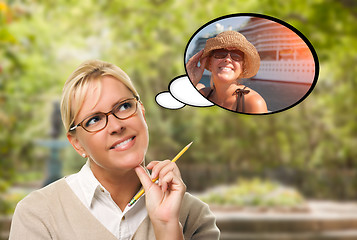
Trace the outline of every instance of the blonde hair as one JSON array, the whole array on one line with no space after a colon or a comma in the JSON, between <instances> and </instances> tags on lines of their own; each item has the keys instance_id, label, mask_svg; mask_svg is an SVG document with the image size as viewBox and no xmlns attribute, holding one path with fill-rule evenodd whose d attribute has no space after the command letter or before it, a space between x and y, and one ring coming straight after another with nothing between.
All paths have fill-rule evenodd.
<instances>
[{"instance_id":1,"label":"blonde hair","mask_svg":"<svg viewBox=\"0 0 357 240\"><path fill-rule=\"evenodd\" d=\"M61 113L62 121L64 125L66 132L69 132L70 126L71 128L77 115L85 99L87 93L91 86L94 81L98 81L101 77L106 76L111 76L122 82L134 95L136 97L139 99L139 96L128 75L120 68L113 64L98 60L90 60L82 63L69 77L66 81L63 89L61 101Z\"/></svg>"}]
</instances>

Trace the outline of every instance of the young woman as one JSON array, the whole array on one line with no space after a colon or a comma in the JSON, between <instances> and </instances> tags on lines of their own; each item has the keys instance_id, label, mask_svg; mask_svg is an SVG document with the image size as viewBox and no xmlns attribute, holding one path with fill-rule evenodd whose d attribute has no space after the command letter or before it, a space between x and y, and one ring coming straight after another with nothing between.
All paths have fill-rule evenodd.
<instances>
[{"instance_id":1,"label":"young woman","mask_svg":"<svg viewBox=\"0 0 357 240\"><path fill-rule=\"evenodd\" d=\"M264 99L256 92L240 83L240 79L252 77L258 72L260 63L260 57L254 46L241 34L235 31L225 31L213 38L207 39L205 48L192 57L186 64L186 68L190 79L196 87L207 99L224 108L238 112L258 114L267 112L267 107ZM211 71L211 78L212 86L203 87L199 82L202 77L204 69ZM197 65L200 61L200 66Z\"/></svg>"},{"instance_id":2,"label":"young woman","mask_svg":"<svg viewBox=\"0 0 357 240\"><path fill-rule=\"evenodd\" d=\"M66 177L42 189L35 191L25 198L17 205L11 226L10 239L34 239L38 240L45 239L154 239L219 239L219 231L215 224L215 218L206 205L196 198L185 192L186 188L181 178L179 168L169 160L150 162L146 168L153 171L149 177L144 163L149 139L148 129L145 118L145 109L129 77L118 67L110 63L95 60L85 62L76 69L65 83L61 104L61 112L68 139L74 148L87 162L78 173ZM146 193L131 206L127 205L142 186ZM151 181L158 176L159 180L158 185Z\"/></svg>"}]
</instances>

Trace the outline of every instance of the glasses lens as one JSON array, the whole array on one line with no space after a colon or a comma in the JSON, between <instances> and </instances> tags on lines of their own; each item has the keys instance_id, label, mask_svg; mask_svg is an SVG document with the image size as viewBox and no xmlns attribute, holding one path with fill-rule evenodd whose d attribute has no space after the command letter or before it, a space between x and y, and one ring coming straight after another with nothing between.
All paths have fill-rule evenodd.
<instances>
[{"instance_id":1,"label":"glasses lens","mask_svg":"<svg viewBox=\"0 0 357 240\"><path fill-rule=\"evenodd\" d=\"M242 55L238 52L232 51L234 52L230 52L230 55L232 59L236 61L240 61L243 60L243 55Z\"/></svg>"},{"instance_id":2,"label":"glasses lens","mask_svg":"<svg viewBox=\"0 0 357 240\"><path fill-rule=\"evenodd\" d=\"M228 53L228 51L224 50L217 50L213 52L213 57L215 57L217 59L222 59L226 57Z\"/></svg>"},{"instance_id":3,"label":"glasses lens","mask_svg":"<svg viewBox=\"0 0 357 240\"><path fill-rule=\"evenodd\" d=\"M129 99L120 103L116 106L114 107L113 111L112 111L115 116L120 119L125 119L131 116L136 112L137 108L137 102L134 100L136 99Z\"/></svg>"},{"instance_id":4,"label":"glasses lens","mask_svg":"<svg viewBox=\"0 0 357 240\"><path fill-rule=\"evenodd\" d=\"M137 103L136 99L128 99L126 100L121 102L114 107L111 111L106 114L105 113L101 113L95 114L90 116L84 120L83 121L81 125L84 129L90 132L94 132L102 130L106 125L108 120L107 115L110 115L111 113L119 119L125 119L130 117L135 114L135 113L137 109Z\"/></svg>"},{"instance_id":5,"label":"glasses lens","mask_svg":"<svg viewBox=\"0 0 357 240\"><path fill-rule=\"evenodd\" d=\"M230 55L230 56L233 60L238 61L239 61L243 60L243 56L241 52L239 51L232 51L224 50L220 49L222 50L217 50L213 52L213 57L215 57L217 59L221 59L226 58L229 53Z\"/></svg>"},{"instance_id":6,"label":"glasses lens","mask_svg":"<svg viewBox=\"0 0 357 240\"><path fill-rule=\"evenodd\" d=\"M85 119L82 124L82 127L88 131L92 132L97 131L105 127L106 123L106 115L103 113L97 113L99 114L95 114Z\"/></svg>"}]
</instances>

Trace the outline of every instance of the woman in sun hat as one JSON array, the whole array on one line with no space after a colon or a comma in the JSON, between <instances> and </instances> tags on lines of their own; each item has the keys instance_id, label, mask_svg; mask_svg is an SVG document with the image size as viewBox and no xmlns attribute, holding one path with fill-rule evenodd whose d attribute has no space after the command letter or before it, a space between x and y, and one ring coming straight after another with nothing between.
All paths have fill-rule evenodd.
<instances>
[{"instance_id":1,"label":"woman in sun hat","mask_svg":"<svg viewBox=\"0 0 357 240\"><path fill-rule=\"evenodd\" d=\"M241 84L239 79L253 77L258 72L260 64L260 58L258 53L254 46L241 34L235 31L225 31L212 38L208 39L206 42L205 48L196 54L187 62L186 67L189 77L192 82L200 92L204 96L209 100L222 107L237 112L259 114L267 112L267 106L265 100L255 91ZM203 87L199 82L202 77L204 68L211 72L211 86L207 86ZM200 66L197 65L200 61Z\"/></svg>"}]
</instances>

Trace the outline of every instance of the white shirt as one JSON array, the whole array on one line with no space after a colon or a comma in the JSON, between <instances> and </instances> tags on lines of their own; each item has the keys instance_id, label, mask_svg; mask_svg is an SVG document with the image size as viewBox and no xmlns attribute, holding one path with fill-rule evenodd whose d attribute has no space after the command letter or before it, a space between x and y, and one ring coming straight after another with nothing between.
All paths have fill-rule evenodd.
<instances>
[{"instance_id":1,"label":"white shirt","mask_svg":"<svg viewBox=\"0 0 357 240\"><path fill-rule=\"evenodd\" d=\"M145 199L144 195L136 201L133 206L129 207L127 205L123 212L121 210L113 200L110 194L100 183L93 174L90 168L89 161L86 162L86 163L78 173L66 177L66 181L71 188L80 200L99 221L117 238L121 240L127 240L131 239L141 223L146 217L148 215L145 204Z\"/></svg>"}]
</instances>

